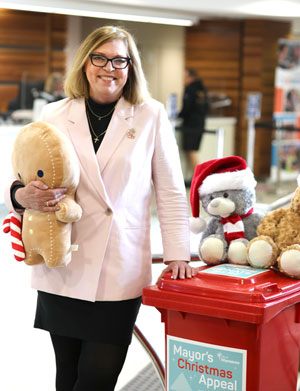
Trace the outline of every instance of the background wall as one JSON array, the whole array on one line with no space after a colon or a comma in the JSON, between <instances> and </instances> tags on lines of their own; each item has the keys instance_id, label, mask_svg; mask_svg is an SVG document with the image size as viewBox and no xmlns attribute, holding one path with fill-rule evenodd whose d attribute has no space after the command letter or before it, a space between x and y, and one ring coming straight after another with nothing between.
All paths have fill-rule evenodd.
<instances>
[{"instance_id":1,"label":"background wall","mask_svg":"<svg viewBox=\"0 0 300 391\"><path fill-rule=\"evenodd\" d=\"M75 53L81 41L92 31L102 25L109 24L125 26L135 37L141 54L143 66L152 96L165 104L170 93L178 94L178 107L180 106L183 86L183 79L185 32L184 27L153 24L127 22L83 17L9 10L0 8L0 111L6 111L8 103L17 95L21 80L45 80L48 74L54 71L65 72L70 66Z\"/></svg>"},{"instance_id":2,"label":"background wall","mask_svg":"<svg viewBox=\"0 0 300 391\"><path fill-rule=\"evenodd\" d=\"M10 100L16 96L21 80L44 80L50 72L68 69L80 42L94 29L105 24L123 25L135 36L141 55L144 69L152 96L165 104L170 93L177 94L177 110L181 105L183 86L183 77L184 65L196 68L210 91L226 93L232 100L232 105L224 111L225 115L237 118L234 153L245 157L247 142L247 123L245 117L245 105L248 92L260 91L263 95L262 110L262 120L271 122L273 107L274 75L277 59L277 43L279 38L288 37L300 38L300 23L294 22L292 28L290 23L265 20L240 20L220 19L202 20L200 24L188 28L147 23L121 22L91 18L0 9L0 111L5 111ZM257 134L254 174L260 177L269 175L272 132L261 129Z\"/></svg>"},{"instance_id":3,"label":"background wall","mask_svg":"<svg viewBox=\"0 0 300 391\"><path fill-rule=\"evenodd\" d=\"M292 35L293 39L294 39L299 41L300 39L300 20L294 20L291 25L292 33Z\"/></svg>"},{"instance_id":4,"label":"background wall","mask_svg":"<svg viewBox=\"0 0 300 391\"><path fill-rule=\"evenodd\" d=\"M63 72L65 68L65 51L66 39L67 17L63 15L29 12L9 10L0 8L0 111L5 111L10 100L16 96L19 90L20 83L25 80L36 80L43 81L49 73L54 71Z\"/></svg>"},{"instance_id":5,"label":"background wall","mask_svg":"<svg viewBox=\"0 0 300 391\"><path fill-rule=\"evenodd\" d=\"M245 117L247 94L251 92L262 92L262 112L261 121L272 122L273 106L274 82L275 69L277 65L277 57L278 39L290 36L291 32L291 24L287 22L280 22L260 19L242 20L214 19L202 21L197 25L186 29L185 52L185 59L186 65L197 69L209 91L223 92L231 98L233 104L225 110L225 114L237 118L235 137L235 154L246 157L247 141L247 122ZM271 149L272 131L263 129L257 129L256 136L254 166L254 174L259 177L268 177L270 173Z\"/></svg>"}]
</instances>

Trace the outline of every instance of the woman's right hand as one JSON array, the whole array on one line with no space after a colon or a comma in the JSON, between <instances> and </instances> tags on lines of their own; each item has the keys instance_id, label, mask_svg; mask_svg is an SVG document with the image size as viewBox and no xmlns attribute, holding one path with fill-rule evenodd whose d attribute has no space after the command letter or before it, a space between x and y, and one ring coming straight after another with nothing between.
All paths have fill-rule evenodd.
<instances>
[{"instance_id":1,"label":"woman's right hand","mask_svg":"<svg viewBox=\"0 0 300 391\"><path fill-rule=\"evenodd\" d=\"M54 212L60 209L57 203L64 199L67 189L63 188L49 189L48 186L41 181L31 181L24 187L17 189L15 196L16 201L26 209L32 209L47 212Z\"/></svg>"}]
</instances>

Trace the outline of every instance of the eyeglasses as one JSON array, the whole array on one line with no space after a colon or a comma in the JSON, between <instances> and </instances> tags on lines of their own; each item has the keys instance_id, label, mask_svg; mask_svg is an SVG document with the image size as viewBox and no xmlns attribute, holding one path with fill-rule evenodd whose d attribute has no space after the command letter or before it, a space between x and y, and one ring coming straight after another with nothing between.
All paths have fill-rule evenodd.
<instances>
[{"instance_id":1,"label":"eyeglasses","mask_svg":"<svg viewBox=\"0 0 300 391\"><path fill-rule=\"evenodd\" d=\"M97 54L93 54L93 53L89 55L92 64L97 67L105 67L110 60L111 63L113 68L116 69L123 69L127 67L131 61L132 60L128 57L117 57L110 59L103 55Z\"/></svg>"}]
</instances>

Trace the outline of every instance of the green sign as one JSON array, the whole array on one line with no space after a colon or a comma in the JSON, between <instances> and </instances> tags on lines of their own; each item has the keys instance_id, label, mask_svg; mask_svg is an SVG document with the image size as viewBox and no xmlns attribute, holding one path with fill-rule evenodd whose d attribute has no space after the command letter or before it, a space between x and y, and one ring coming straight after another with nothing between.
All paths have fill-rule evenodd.
<instances>
[{"instance_id":1,"label":"green sign","mask_svg":"<svg viewBox=\"0 0 300 391\"><path fill-rule=\"evenodd\" d=\"M267 272L270 269L260 269L249 266L230 264L223 264L215 266L214 266L201 271L201 273L215 274L219 275L236 277L241 278L249 278L255 276L255 275Z\"/></svg>"}]
</instances>

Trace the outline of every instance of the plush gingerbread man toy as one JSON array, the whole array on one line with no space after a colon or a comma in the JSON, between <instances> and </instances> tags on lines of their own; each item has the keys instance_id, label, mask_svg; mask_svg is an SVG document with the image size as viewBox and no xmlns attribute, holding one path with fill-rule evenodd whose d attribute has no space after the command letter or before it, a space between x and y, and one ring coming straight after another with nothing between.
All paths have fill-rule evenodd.
<instances>
[{"instance_id":1,"label":"plush gingerbread man toy","mask_svg":"<svg viewBox=\"0 0 300 391\"><path fill-rule=\"evenodd\" d=\"M81 208L75 200L75 194L79 181L79 163L71 142L63 133L53 126L44 122L34 122L21 129L15 140L12 156L12 165L15 176L25 187L30 181L41 180L50 188L56 188L63 187L67 188L66 197L58 203L60 210L53 212L46 212L30 209L25 209L23 214L21 238L23 242L17 242L20 246L24 243L25 255L24 262L29 265L44 263L49 267L67 266L71 259L71 253L76 247L71 241L72 223L79 220L82 214ZM7 221L7 225L6 230L11 232L11 221Z\"/></svg>"}]
</instances>

